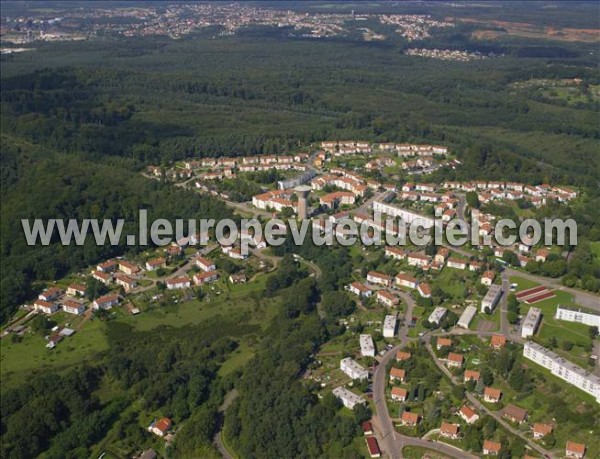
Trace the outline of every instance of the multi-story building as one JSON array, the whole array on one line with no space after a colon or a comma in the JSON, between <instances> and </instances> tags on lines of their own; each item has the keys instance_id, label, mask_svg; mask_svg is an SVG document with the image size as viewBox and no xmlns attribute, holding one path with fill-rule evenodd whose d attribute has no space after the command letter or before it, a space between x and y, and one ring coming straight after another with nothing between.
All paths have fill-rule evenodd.
<instances>
[{"instance_id":1,"label":"multi-story building","mask_svg":"<svg viewBox=\"0 0 600 459\"><path fill-rule=\"evenodd\" d=\"M593 374L559 356L555 353L534 342L527 342L524 344L523 355L527 358L549 370L555 375L572 385L595 397L598 403L600 403L600 377Z\"/></svg>"},{"instance_id":2,"label":"multi-story building","mask_svg":"<svg viewBox=\"0 0 600 459\"><path fill-rule=\"evenodd\" d=\"M400 218L409 225L413 224L422 226L422 228L426 230L432 228L434 225L434 219L406 210L384 202L374 201L373 204L373 210L376 212L380 212L391 216Z\"/></svg>"},{"instance_id":3,"label":"multi-story building","mask_svg":"<svg viewBox=\"0 0 600 459\"><path fill-rule=\"evenodd\" d=\"M392 338L395 336L397 319L395 315L386 315L384 320L383 329L383 336L387 338Z\"/></svg>"},{"instance_id":4,"label":"multi-story building","mask_svg":"<svg viewBox=\"0 0 600 459\"><path fill-rule=\"evenodd\" d=\"M333 395L340 399L345 407L352 409L358 404L362 404L366 403L366 400L360 396L342 387L338 387L333 390Z\"/></svg>"},{"instance_id":5,"label":"multi-story building","mask_svg":"<svg viewBox=\"0 0 600 459\"><path fill-rule=\"evenodd\" d=\"M340 361L340 369L348 376L352 379L357 379L359 380L368 378L368 371L353 359L348 357Z\"/></svg>"},{"instance_id":6,"label":"multi-story building","mask_svg":"<svg viewBox=\"0 0 600 459\"><path fill-rule=\"evenodd\" d=\"M556 319L579 323L584 324L590 326L595 326L600 328L600 313L591 311L582 311L581 309L567 306L558 305L555 316Z\"/></svg>"},{"instance_id":7,"label":"multi-story building","mask_svg":"<svg viewBox=\"0 0 600 459\"><path fill-rule=\"evenodd\" d=\"M490 313L494 310L502 294L502 289L500 285L492 285L482 300L481 305L481 312L487 312L486 309L488 309Z\"/></svg>"},{"instance_id":8,"label":"multi-story building","mask_svg":"<svg viewBox=\"0 0 600 459\"><path fill-rule=\"evenodd\" d=\"M473 306L467 306L461 315L457 323L458 326L463 328L468 329L470 323L476 314L477 312L476 308Z\"/></svg>"},{"instance_id":9,"label":"multi-story building","mask_svg":"<svg viewBox=\"0 0 600 459\"><path fill-rule=\"evenodd\" d=\"M371 335L367 334L361 334L359 338L360 346L361 350L361 354L364 358L366 356L375 357L375 348L373 340Z\"/></svg>"},{"instance_id":10,"label":"multi-story building","mask_svg":"<svg viewBox=\"0 0 600 459\"><path fill-rule=\"evenodd\" d=\"M522 325L521 334L522 338L527 338L533 336L536 332L541 320L542 312L540 308L531 307L528 312L524 320Z\"/></svg>"},{"instance_id":11,"label":"multi-story building","mask_svg":"<svg viewBox=\"0 0 600 459\"><path fill-rule=\"evenodd\" d=\"M441 320L444 318L447 313L447 309L443 307L437 306L431 314L428 319L429 323L433 323L437 326L439 326Z\"/></svg>"}]
</instances>

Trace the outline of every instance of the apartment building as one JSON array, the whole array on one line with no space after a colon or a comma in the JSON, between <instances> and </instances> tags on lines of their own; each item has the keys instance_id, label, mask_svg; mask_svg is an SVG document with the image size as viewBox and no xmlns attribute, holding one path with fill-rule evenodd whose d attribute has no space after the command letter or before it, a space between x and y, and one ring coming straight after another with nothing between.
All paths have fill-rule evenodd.
<instances>
[{"instance_id":1,"label":"apartment building","mask_svg":"<svg viewBox=\"0 0 600 459\"><path fill-rule=\"evenodd\" d=\"M600 377L593 374L559 356L555 353L534 342L526 342L523 351L523 355L527 358L549 370L555 375L572 385L595 397L598 403L600 403Z\"/></svg>"}]
</instances>

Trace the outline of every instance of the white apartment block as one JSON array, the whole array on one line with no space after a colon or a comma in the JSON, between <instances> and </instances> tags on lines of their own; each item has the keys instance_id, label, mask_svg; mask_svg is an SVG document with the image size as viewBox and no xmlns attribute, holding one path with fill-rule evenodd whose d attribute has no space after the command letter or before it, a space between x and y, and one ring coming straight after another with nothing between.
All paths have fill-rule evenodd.
<instances>
[{"instance_id":1,"label":"white apartment block","mask_svg":"<svg viewBox=\"0 0 600 459\"><path fill-rule=\"evenodd\" d=\"M375 357L375 348L373 340L371 335L367 334L361 334L359 340L360 342L361 354L364 358L366 356Z\"/></svg>"},{"instance_id":2,"label":"white apartment block","mask_svg":"<svg viewBox=\"0 0 600 459\"><path fill-rule=\"evenodd\" d=\"M523 351L523 355L527 358L549 370L555 375L572 385L595 397L597 402L600 403L600 377L593 374L559 356L553 352L534 342L526 342Z\"/></svg>"},{"instance_id":3,"label":"white apartment block","mask_svg":"<svg viewBox=\"0 0 600 459\"><path fill-rule=\"evenodd\" d=\"M531 307L528 312L524 320L522 325L521 334L522 338L527 338L533 336L536 332L541 320L542 312L540 308Z\"/></svg>"},{"instance_id":4,"label":"white apartment block","mask_svg":"<svg viewBox=\"0 0 600 459\"><path fill-rule=\"evenodd\" d=\"M457 326L467 329L469 328L469 325L472 320L476 314L477 313L477 309L473 306L467 306L461 315L457 323Z\"/></svg>"},{"instance_id":5,"label":"white apartment block","mask_svg":"<svg viewBox=\"0 0 600 459\"><path fill-rule=\"evenodd\" d=\"M434 219L429 217L423 216L419 214L399 208L393 205L378 201L373 201L373 210L376 212L380 212L391 216L400 218L409 225L414 222L417 225L421 225L425 229L431 229L434 225Z\"/></svg>"},{"instance_id":6,"label":"white apartment block","mask_svg":"<svg viewBox=\"0 0 600 459\"><path fill-rule=\"evenodd\" d=\"M346 408L352 409L358 404L362 404L366 403L366 400L360 396L342 387L337 387L332 391L334 396L341 400L343 404Z\"/></svg>"},{"instance_id":7,"label":"white apartment block","mask_svg":"<svg viewBox=\"0 0 600 459\"><path fill-rule=\"evenodd\" d=\"M348 376L352 379L359 379L359 380L368 378L368 371L353 359L348 357L340 361L340 369Z\"/></svg>"},{"instance_id":8,"label":"white apartment block","mask_svg":"<svg viewBox=\"0 0 600 459\"><path fill-rule=\"evenodd\" d=\"M494 310L502 294L502 289L500 285L492 285L489 289L485 296L482 300L481 305L481 312L485 312L485 308L489 308L491 314Z\"/></svg>"},{"instance_id":9,"label":"white apartment block","mask_svg":"<svg viewBox=\"0 0 600 459\"><path fill-rule=\"evenodd\" d=\"M386 315L384 320L383 329L383 336L387 338L392 338L395 336L396 332L396 327L397 319L395 315Z\"/></svg>"},{"instance_id":10,"label":"white apartment block","mask_svg":"<svg viewBox=\"0 0 600 459\"><path fill-rule=\"evenodd\" d=\"M433 323L437 326L439 326L440 322L445 316L447 313L447 309L443 307L436 307L429 317L428 320L429 323Z\"/></svg>"},{"instance_id":11,"label":"white apartment block","mask_svg":"<svg viewBox=\"0 0 600 459\"><path fill-rule=\"evenodd\" d=\"M573 308L568 306L564 306L558 305L555 316L556 319L579 323L590 326L595 326L600 328L600 313L594 312L587 312L580 309Z\"/></svg>"}]
</instances>

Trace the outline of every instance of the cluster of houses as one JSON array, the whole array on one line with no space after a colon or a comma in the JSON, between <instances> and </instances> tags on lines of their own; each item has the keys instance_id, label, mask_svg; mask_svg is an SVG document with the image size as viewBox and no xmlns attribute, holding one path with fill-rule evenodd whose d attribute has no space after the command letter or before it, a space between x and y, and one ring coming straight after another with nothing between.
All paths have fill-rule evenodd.
<instances>
[{"instance_id":1,"label":"cluster of houses","mask_svg":"<svg viewBox=\"0 0 600 459\"><path fill-rule=\"evenodd\" d=\"M119 285L122 286L125 292L129 292L137 286L137 276L141 270L139 266L127 261L118 259L120 260L108 260L97 265L95 270L92 273L92 277L102 283L108 285L114 282Z\"/></svg>"},{"instance_id":2,"label":"cluster of houses","mask_svg":"<svg viewBox=\"0 0 600 459\"><path fill-rule=\"evenodd\" d=\"M485 203L495 200L500 200L504 199L511 200L524 199L530 201L534 206L539 207L546 204L547 200L553 199L562 202L567 202L577 197L577 191L568 187L552 186L547 184L535 185L528 185L516 182L490 181L455 182L450 181L443 184L443 188L450 190L457 190L465 192L477 192L479 201Z\"/></svg>"},{"instance_id":3,"label":"cluster of houses","mask_svg":"<svg viewBox=\"0 0 600 459\"><path fill-rule=\"evenodd\" d=\"M238 172L248 172L265 171L273 169L284 171L291 170L296 170L303 171L307 170L307 163L310 156L306 153L299 153L294 155L273 155L251 156L236 158L228 157L210 158L206 158L195 160L188 160L183 163L183 167L175 167L165 170L158 166L148 166L145 171L150 175L156 177L163 177L163 175L170 179L175 180L190 179L197 176L200 181L220 180L235 177ZM204 173L200 169L207 169ZM198 182L197 187L201 187Z\"/></svg>"}]
</instances>

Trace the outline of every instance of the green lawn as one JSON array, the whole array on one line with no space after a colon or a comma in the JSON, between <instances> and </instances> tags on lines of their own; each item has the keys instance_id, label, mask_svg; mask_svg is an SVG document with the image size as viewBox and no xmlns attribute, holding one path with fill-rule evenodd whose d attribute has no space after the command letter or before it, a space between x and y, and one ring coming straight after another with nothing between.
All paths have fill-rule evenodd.
<instances>
[{"instance_id":1,"label":"green lawn","mask_svg":"<svg viewBox=\"0 0 600 459\"><path fill-rule=\"evenodd\" d=\"M108 349L108 344L104 333L105 323L98 320L88 320L83 329L72 336L64 339L53 350L45 348L46 342L42 336L32 334L26 335L20 343L13 343L9 337L3 339L0 348L0 374L2 378L2 388L12 386L21 381L33 372L42 372L48 369L58 370L87 361L93 360L93 354Z\"/></svg>"},{"instance_id":2,"label":"green lawn","mask_svg":"<svg viewBox=\"0 0 600 459\"><path fill-rule=\"evenodd\" d=\"M410 446L403 448L402 452L403 456L407 459L421 459L427 457L431 459L447 459L448 456L430 449L426 449L426 448Z\"/></svg>"}]
</instances>

